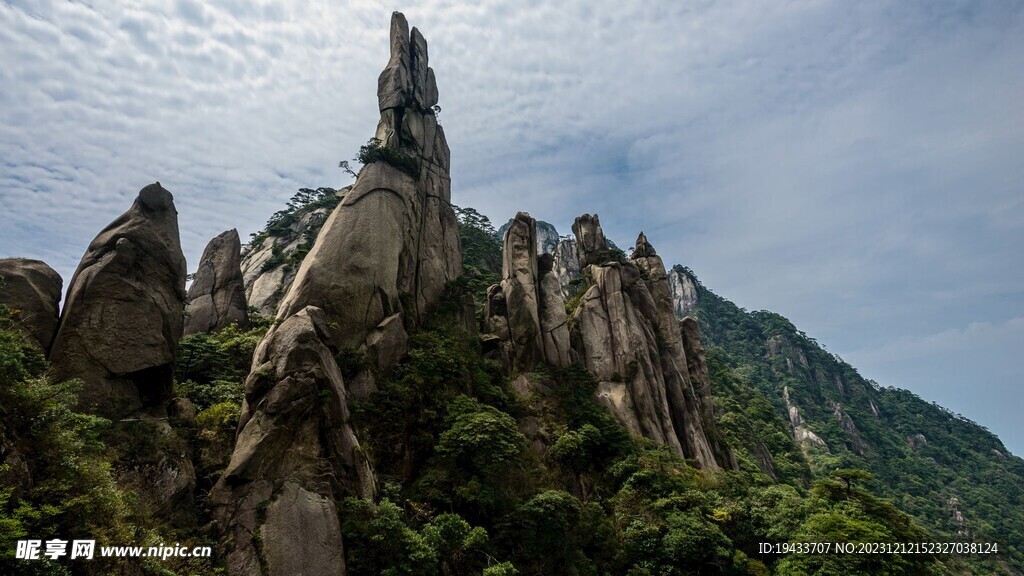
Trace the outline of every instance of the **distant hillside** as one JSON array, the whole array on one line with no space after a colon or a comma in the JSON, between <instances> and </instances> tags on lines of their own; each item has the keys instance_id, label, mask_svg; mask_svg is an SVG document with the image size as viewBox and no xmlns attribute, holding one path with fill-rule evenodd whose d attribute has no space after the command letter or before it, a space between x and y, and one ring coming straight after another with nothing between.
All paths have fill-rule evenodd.
<instances>
[{"instance_id":1,"label":"distant hillside","mask_svg":"<svg viewBox=\"0 0 1024 576\"><path fill-rule=\"evenodd\" d=\"M756 431L744 440L750 453L762 455L761 444L775 437L774 420L762 412L763 407L742 402L731 395L737 387L736 378L770 402L776 415L787 421L791 437L798 440L813 477L821 477L840 467L869 470L875 477L877 491L917 519L928 532L928 540L968 540L1000 543L1000 557L1020 570L1024 562L1024 460L1010 454L1000 440L986 428L905 390L882 386L861 376L856 369L824 348L781 315L766 311L748 312L704 287L691 270L677 265L675 271L688 277L697 288L696 317L719 370L712 372L717 407L723 407L720 417L727 432L736 418L768 422L769 436ZM797 477L801 460L778 441L770 446L775 464L766 456L757 460L763 469L788 482ZM778 450L784 449L781 467Z\"/></svg>"}]
</instances>

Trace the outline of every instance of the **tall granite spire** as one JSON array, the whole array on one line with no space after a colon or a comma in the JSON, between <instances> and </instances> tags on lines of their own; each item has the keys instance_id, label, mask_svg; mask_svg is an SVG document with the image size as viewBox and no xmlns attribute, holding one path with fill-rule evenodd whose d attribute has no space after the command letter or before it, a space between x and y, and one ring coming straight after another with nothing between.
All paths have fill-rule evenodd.
<instances>
[{"instance_id":1,"label":"tall granite spire","mask_svg":"<svg viewBox=\"0 0 1024 576\"><path fill-rule=\"evenodd\" d=\"M216 520L225 538L228 569L232 575L345 574L342 536L336 502L349 495L371 497L375 490L375 476L349 420L349 398L370 392L374 376L394 365L407 349L407 330L419 326L430 309L440 302L444 286L462 273L457 220L450 204L449 149L432 108L438 100L433 71L428 66L426 42L415 27L410 34L404 15L395 12L391 21L391 57L377 84L381 116L366 162L352 187L329 216L278 309L279 324L272 328L256 350L239 421L239 432L230 464L210 495ZM334 357L344 349L364 352L368 368L346 383Z\"/></svg>"}]
</instances>

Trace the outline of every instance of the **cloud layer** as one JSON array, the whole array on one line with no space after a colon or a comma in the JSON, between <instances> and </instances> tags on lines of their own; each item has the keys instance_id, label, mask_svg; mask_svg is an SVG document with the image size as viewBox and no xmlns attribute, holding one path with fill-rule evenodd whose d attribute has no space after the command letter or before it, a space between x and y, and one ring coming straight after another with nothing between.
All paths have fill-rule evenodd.
<instances>
[{"instance_id":1,"label":"cloud layer","mask_svg":"<svg viewBox=\"0 0 1024 576\"><path fill-rule=\"evenodd\" d=\"M430 0L402 7L411 23L425 32L437 75L445 129L452 149L454 202L478 208L499 223L522 209L567 231L574 215L597 211L614 241L627 247L642 229L668 261L689 265L713 289L747 308L778 311L882 384L906 387L991 427L1018 454L1024 453L1024 431L1002 407L1023 403L1024 350L1024 260L1024 107L1024 5L1020 1L758 2L458 2ZM126 209L139 188L157 179L175 194L186 255L193 267L208 239L228 228L251 234L298 188L347 184L336 162L350 158L376 127L376 77L386 61L389 6L374 2L30 2L0 2L0 202L5 210L0 255L43 258L68 279L95 232Z\"/></svg>"}]
</instances>

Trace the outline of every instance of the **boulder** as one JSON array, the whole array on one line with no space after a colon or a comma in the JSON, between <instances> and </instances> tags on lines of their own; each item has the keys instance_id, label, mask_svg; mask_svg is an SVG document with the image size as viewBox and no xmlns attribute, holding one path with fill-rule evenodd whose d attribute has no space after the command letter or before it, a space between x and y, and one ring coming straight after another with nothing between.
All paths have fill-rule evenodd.
<instances>
[{"instance_id":1,"label":"boulder","mask_svg":"<svg viewBox=\"0 0 1024 576\"><path fill-rule=\"evenodd\" d=\"M171 397L174 359L182 332L185 295L186 263L180 247L177 218L172 195L157 182L143 188L130 209L100 232L88 248L70 283L59 327L49 356L55 379L81 378L85 383L79 401L82 408L112 416L120 416L143 408L161 415Z\"/></svg>"},{"instance_id":2,"label":"boulder","mask_svg":"<svg viewBox=\"0 0 1024 576\"><path fill-rule=\"evenodd\" d=\"M14 313L14 317L28 336L44 353L48 351L58 328L59 320L58 310L62 292L62 280L59 274L42 261L18 258L0 259L0 303L9 307Z\"/></svg>"},{"instance_id":3,"label":"boulder","mask_svg":"<svg viewBox=\"0 0 1024 576\"><path fill-rule=\"evenodd\" d=\"M187 293L188 301L184 331L185 335L200 332L208 332L221 329L232 323L244 329L248 326L248 316L243 278L240 266L241 244L237 230L232 229L221 234L210 241L203 253L194 280Z\"/></svg>"}]
</instances>

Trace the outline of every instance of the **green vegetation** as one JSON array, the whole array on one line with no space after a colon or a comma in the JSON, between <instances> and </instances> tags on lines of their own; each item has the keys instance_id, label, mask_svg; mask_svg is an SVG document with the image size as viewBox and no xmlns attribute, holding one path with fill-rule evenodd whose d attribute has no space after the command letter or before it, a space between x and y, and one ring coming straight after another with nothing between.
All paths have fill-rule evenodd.
<instances>
[{"instance_id":1,"label":"green vegetation","mask_svg":"<svg viewBox=\"0 0 1024 576\"><path fill-rule=\"evenodd\" d=\"M284 263L298 264L311 247L319 230L319 226L312 226L304 232L303 243L296 253L301 252L298 256L294 254L287 257L282 254L280 246L293 240L293 227L304 215L320 208L332 209L341 202L337 190L327 187L320 187L316 189L303 188L296 192L287 203L286 208L273 214L262 231L251 234L249 247L258 247L268 238L276 238L274 246L276 250L272 256L273 264L264 263L263 272Z\"/></svg>"},{"instance_id":2,"label":"green vegetation","mask_svg":"<svg viewBox=\"0 0 1024 576\"><path fill-rule=\"evenodd\" d=\"M445 313L439 313L413 338L409 356L365 403L354 406L354 421L383 488L377 503L349 499L344 514L347 559L353 574L478 574L487 565L488 573L609 575L758 574L846 574L829 558L760 554L758 543L825 537L857 542L876 537L888 541L918 539L926 532L915 521L869 489L876 486L863 471L843 471L811 483L809 466L769 401L712 354L715 379L726 379L739 398L722 408L724 433L733 441L771 450L776 478L763 471L753 451L741 447L741 472L701 472L654 444L629 436L595 399L596 381L580 366L529 375L532 394L516 393L491 362L481 358L478 341L460 332ZM850 565L854 574L880 569L890 574L941 574L943 568L927 557L865 557ZM450 526L444 546L429 536L442 522Z\"/></svg>"},{"instance_id":3,"label":"green vegetation","mask_svg":"<svg viewBox=\"0 0 1024 576\"><path fill-rule=\"evenodd\" d=\"M494 228L488 218L471 208L463 208L453 206L459 222L459 232L462 251L463 273L469 292L481 308L486 302L486 295L488 287L499 282L502 265L502 246Z\"/></svg>"},{"instance_id":4,"label":"green vegetation","mask_svg":"<svg viewBox=\"0 0 1024 576\"><path fill-rule=\"evenodd\" d=\"M397 149L384 145L378 138L371 138L365 145L361 146L356 158L364 166L381 160L405 172L414 178L419 176L420 168L420 161L417 157L404 153Z\"/></svg>"},{"instance_id":5,"label":"green vegetation","mask_svg":"<svg viewBox=\"0 0 1024 576\"><path fill-rule=\"evenodd\" d=\"M41 352L25 339L7 307L0 304L0 573L64 575L75 573L66 557L58 562L43 558L30 564L14 559L18 539L95 539L98 545L157 545L166 541L191 546L210 544L192 528L175 526L149 515L146 505L125 481L127 472L119 462L127 450L145 449L136 442L112 449L112 440L126 429L100 417L78 413L75 408L81 381L52 382L45 376L47 366ZM138 574L216 574L221 572L209 559L174 559L164 562L146 559L138 568ZM117 572L117 561L97 557L89 562L90 573Z\"/></svg>"},{"instance_id":6,"label":"green vegetation","mask_svg":"<svg viewBox=\"0 0 1024 576\"><path fill-rule=\"evenodd\" d=\"M703 287L690 270L680 267L680 271L689 275L699 289L696 314L706 343L718 419L732 445L740 447L741 463L763 465L758 444L763 442L779 481L794 483L801 479L832 479L835 469L856 469L873 476L872 491L915 519L929 541L997 542L1000 552L997 556L973 556L946 559L957 570L983 574L1006 573L1005 564L1024 567L1024 460L1010 455L998 439L983 427L904 390L882 387L862 377L853 367L826 350L779 314L765 311L747 312ZM781 395L786 387L808 428L825 441L826 448L805 447L804 457L786 441L787 409ZM808 537L825 525L842 526L821 516L801 533ZM857 518L855 507L847 506L832 513ZM967 523L961 525L953 515L953 502ZM836 415L836 405L849 420L845 425ZM892 567L869 566L863 570L888 570Z\"/></svg>"}]
</instances>

